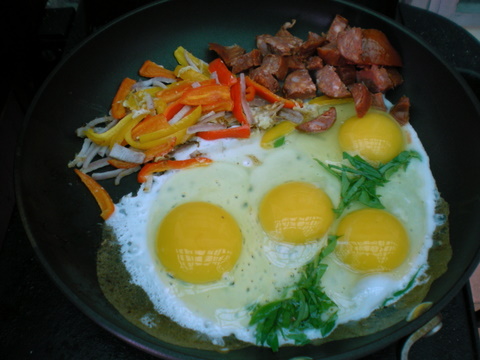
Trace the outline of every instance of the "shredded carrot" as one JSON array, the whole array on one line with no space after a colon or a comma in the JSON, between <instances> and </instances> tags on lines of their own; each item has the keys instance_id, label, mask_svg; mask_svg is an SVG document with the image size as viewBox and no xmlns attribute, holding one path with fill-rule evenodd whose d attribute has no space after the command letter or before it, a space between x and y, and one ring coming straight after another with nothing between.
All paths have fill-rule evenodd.
<instances>
[{"instance_id":1,"label":"shredded carrot","mask_svg":"<svg viewBox=\"0 0 480 360\"><path fill-rule=\"evenodd\" d=\"M126 110L123 104L124 101L131 90L132 86L137 82L134 80L129 78L125 78L121 83L112 102L111 111L113 117L117 119L123 118L126 114Z\"/></svg>"},{"instance_id":2,"label":"shredded carrot","mask_svg":"<svg viewBox=\"0 0 480 360\"><path fill-rule=\"evenodd\" d=\"M163 67L149 60L146 60L143 64L141 68L139 70L139 75L150 78L158 77L162 77L167 78L176 79L176 76L173 71L166 69Z\"/></svg>"},{"instance_id":3,"label":"shredded carrot","mask_svg":"<svg viewBox=\"0 0 480 360\"><path fill-rule=\"evenodd\" d=\"M81 180L89 190L94 197L101 210L101 216L105 221L112 215L115 209L115 206L110 196L106 190L96 181L93 178L77 169L74 169L75 173L79 176Z\"/></svg>"}]
</instances>

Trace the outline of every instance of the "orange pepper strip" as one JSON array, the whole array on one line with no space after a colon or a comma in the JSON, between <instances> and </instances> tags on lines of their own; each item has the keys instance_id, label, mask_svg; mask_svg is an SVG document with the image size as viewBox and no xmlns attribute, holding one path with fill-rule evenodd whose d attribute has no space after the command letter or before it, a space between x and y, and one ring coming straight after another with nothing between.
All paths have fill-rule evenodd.
<instances>
[{"instance_id":1,"label":"orange pepper strip","mask_svg":"<svg viewBox=\"0 0 480 360\"><path fill-rule=\"evenodd\" d=\"M176 100L167 105L167 106L163 114L168 122L170 120L186 105L182 104L179 100Z\"/></svg>"},{"instance_id":2,"label":"orange pepper strip","mask_svg":"<svg viewBox=\"0 0 480 360\"><path fill-rule=\"evenodd\" d=\"M175 148L177 142L177 138L173 136L168 141L152 148L145 150L144 149L145 158L144 163L148 162L155 159L156 158L164 156L170 152Z\"/></svg>"},{"instance_id":3,"label":"orange pepper strip","mask_svg":"<svg viewBox=\"0 0 480 360\"><path fill-rule=\"evenodd\" d=\"M173 79L177 79L173 71L166 69L163 67L149 60L146 60L143 64L141 68L139 70L139 75L150 78L157 77L161 77Z\"/></svg>"},{"instance_id":4,"label":"orange pepper strip","mask_svg":"<svg viewBox=\"0 0 480 360\"><path fill-rule=\"evenodd\" d=\"M127 169L135 167L139 165L140 164L134 163L111 158L113 159L108 159L108 163L114 167L118 169Z\"/></svg>"},{"instance_id":5,"label":"orange pepper strip","mask_svg":"<svg viewBox=\"0 0 480 360\"><path fill-rule=\"evenodd\" d=\"M287 99L277 95L262 85L257 83L251 79L246 75L245 80L247 86L252 86L255 90L255 94L268 101L272 103L278 102L282 102L285 108L292 108L296 107L301 106L301 104L289 99Z\"/></svg>"},{"instance_id":6,"label":"orange pepper strip","mask_svg":"<svg viewBox=\"0 0 480 360\"><path fill-rule=\"evenodd\" d=\"M111 109L112 116L117 119L123 118L126 114L126 110L123 104L124 101L131 90L132 86L137 82L134 80L129 78L125 78L121 83L112 102Z\"/></svg>"},{"instance_id":7,"label":"orange pepper strip","mask_svg":"<svg viewBox=\"0 0 480 360\"><path fill-rule=\"evenodd\" d=\"M161 99L168 103L178 100L186 90L191 88L193 81L185 80L183 81L179 81L169 85L167 88L163 89L156 93L156 97Z\"/></svg>"},{"instance_id":8,"label":"orange pepper strip","mask_svg":"<svg viewBox=\"0 0 480 360\"><path fill-rule=\"evenodd\" d=\"M208 113L212 111L216 112L225 111L232 111L234 106L234 104L233 100L230 100L226 101L202 106L202 113Z\"/></svg>"},{"instance_id":9,"label":"orange pepper strip","mask_svg":"<svg viewBox=\"0 0 480 360\"><path fill-rule=\"evenodd\" d=\"M94 197L99 206L101 210L101 216L105 221L112 215L115 209L115 206L110 196L106 190L96 181L93 178L77 169L74 169L75 173L79 176L81 180L89 190Z\"/></svg>"},{"instance_id":10,"label":"orange pepper strip","mask_svg":"<svg viewBox=\"0 0 480 360\"><path fill-rule=\"evenodd\" d=\"M152 175L155 173L162 172L170 170L174 170L183 169L201 166L205 166L209 165L212 161L211 159L204 157L197 157L193 158L184 160L163 160L156 162L145 164L139 172L137 178L138 182L143 183L147 181L148 176Z\"/></svg>"},{"instance_id":11,"label":"orange pepper strip","mask_svg":"<svg viewBox=\"0 0 480 360\"><path fill-rule=\"evenodd\" d=\"M210 105L231 100L230 91L230 87L225 85L212 84L208 84L190 89L184 92L179 101L184 104L194 106L203 105Z\"/></svg>"},{"instance_id":12,"label":"orange pepper strip","mask_svg":"<svg viewBox=\"0 0 480 360\"><path fill-rule=\"evenodd\" d=\"M255 97L255 88L252 86L247 86L245 92L245 97L247 101L252 101Z\"/></svg>"},{"instance_id":13,"label":"orange pepper strip","mask_svg":"<svg viewBox=\"0 0 480 360\"><path fill-rule=\"evenodd\" d=\"M153 116L149 115L145 118L138 124L132 129L131 134L133 139L137 139L141 135L147 133L156 131L170 126L167 120L163 114L158 114Z\"/></svg>"}]
</instances>

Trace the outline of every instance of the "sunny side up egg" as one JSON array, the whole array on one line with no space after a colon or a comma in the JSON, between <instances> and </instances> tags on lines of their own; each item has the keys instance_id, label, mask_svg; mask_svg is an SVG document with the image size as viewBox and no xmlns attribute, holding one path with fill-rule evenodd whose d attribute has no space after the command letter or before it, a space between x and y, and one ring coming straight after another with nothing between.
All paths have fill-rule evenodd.
<instances>
[{"instance_id":1,"label":"sunny side up egg","mask_svg":"<svg viewBox=\"0 0 480 360\"><path fill-rule=\"evenodd\" d=\"M395 300L393 294L406 288L411 280L426 269L428 250L432 244L432 235L435 229L435 204L438 196L426 154L413 128L409 125L402 127L387 122L387 138L376 139L373 144L363 125L362 131L355 130L353 104L337 105L337 122L329 131L319 134L307 134L296 131L288 135L284 144L278 148L266 149L260 146L262 132L254 132L249 139L200 140L196 146L176 153L176 159L188 158L192 151L198 151L214 161L209 166L169 172L156 177L149 192L141 188L136 195L127 195L117 204L115 213L106 223L112 229L121 247L123 261L134 282L145 291L157 311L183 326L204 334L215 344L222 346L224 337L232 334L241 341L255 343L255 328L249 324L252 309L255 305L284 298L300 277L302 267L315 257L326 244L328 235L338 235L336 250L322 261L328 266L321 282L325 292L338 306L338 324L367 317L376 309L386 302ZM422 160L413 159L405 171L397 171L386 185L378 189L385 210L369 209L354 203L339 218L332 210L340 204L341 182L317 162L341 163L343 150L366 156L389 153L384 149L393 147L418 151ZM372 129L376 129L389 116L373 113L365 118L373 122ZM326 109L316 105L307 105L304 110L314 114ZM311 339L323 337L319 331L309 330L306 335ZM372 158L372 161L386 162L392 158L388 158ZM280 344L294 342L280 337Z\"/></svg>"}]
</instances>

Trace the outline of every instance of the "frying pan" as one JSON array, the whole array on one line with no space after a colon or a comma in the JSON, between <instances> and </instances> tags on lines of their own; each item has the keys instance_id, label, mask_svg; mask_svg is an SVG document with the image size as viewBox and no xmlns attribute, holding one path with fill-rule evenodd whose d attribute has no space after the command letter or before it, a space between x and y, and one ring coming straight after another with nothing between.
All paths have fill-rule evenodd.
<instances>
[{"instance_id":1,"label":"frying pan","mask_svg":"<svg viewBox=\"0 0 480 360\"><path fill-rule=\"evenodd\" d=\"M461 289L477 265L480 254L480 193L478 182L480 175L480 143L475 132L480 118L480 105L463 79L416 36L393 21L374 12L344 1L249 1L232 4L226 1L191 2L179 1L152 3L113 22L82 43L61 62L44 83L27 114L27 120L17 153L16 183L19 211L32 245L48 273L73 303L98 324L132 345L156 356L171 359L288 359L298 356L327 359L357 358L375 352L415 331L439 312ZM450 233L453 255L447 272L434 283L425 300L434 303L428 311L412 322L402 322L372 335L329 343L321 346L307 346L299 348L283 348L277 353L254 346L225 354L185 348L162 342L145 333L124 319L104 297L97 281L96 270L96 252L101 241L101 228L98 207L67 165L82 144L73 131L88 120L106 114L120 79L127 76L135 78L139 67L148 58L170 68L174 67L173 51L179 44L206 60L213 59L207 48L208 41L228 45L236 43L248 49L254 47L255 34L275 33L285 21L298 20L292 33L305 39L309 30L317 32L326 31L335 14L344 15L354 26L381 29L402 55L404 84L388 94L387 98L393 102L405 93L412 101L411 121L430 156L431 168L441 195L450 205ZM115 202L137 188L136 180L132 177L123 179L120 187L108 182L103 183Z\"/></svg>"}]
</instances>

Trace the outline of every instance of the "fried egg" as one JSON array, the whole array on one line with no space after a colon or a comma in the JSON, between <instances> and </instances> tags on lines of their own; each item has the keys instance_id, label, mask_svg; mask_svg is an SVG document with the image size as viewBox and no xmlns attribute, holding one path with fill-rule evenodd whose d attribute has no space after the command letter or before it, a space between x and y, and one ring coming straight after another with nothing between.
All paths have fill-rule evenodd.
<instances>
[{"instance_id":1,"label":"fried egg","mask_svg":"<svg viewBox=\"0 0 480 360\"><path fill-rule=\"evenodd\" d=\"M426 154L411 125L400 127L390 123L391 118L387 114L373 113L366 116L373 124L370 134L363 125L358 131L352 104L337 105L337 122L329 131L320 134L290 133L281 147L269 149L260 146L262 133L254 131L249 139L222 139L214 141L201 140L192 148L176 152L176 159L188 158L194 150L214 161L208 166L168 172L156 177L148 192L143 184L138 193L123 197L106 223L113 231L121 247L123 261L135 284L139 285L146 293L157 311L183 326L195 330L209 338L213 344L223 345L222 338L233 334L239 340L255 344L255 328L249 325L251 312L254 305L285 298L301 275L302 267L314 258L326 244L329 234L338 236L336 250L322 261L328 266L320 284L326 293L339 307L337 325L367 317L376 309L395 298L394 294L405 288L426 269L428 250L432 244L432 235L435 229L435 203L438 197ZM316 161L341 164L343 151L363 156L372 162L386 162L404 149L419 151L422 160L412 160L408 167L395 173L386 185L378 189L385 209L380 210L354 204L338 217L333 210L340 204L341 182ZM379 140L374 130L379 127L379 122L389 135ZM321 106L305 106L305 111L321 113ZM308 338L322 338L320 331L308 331ZM294 341L280 338L280 345Z\"/></svg>"}]
</instances>

